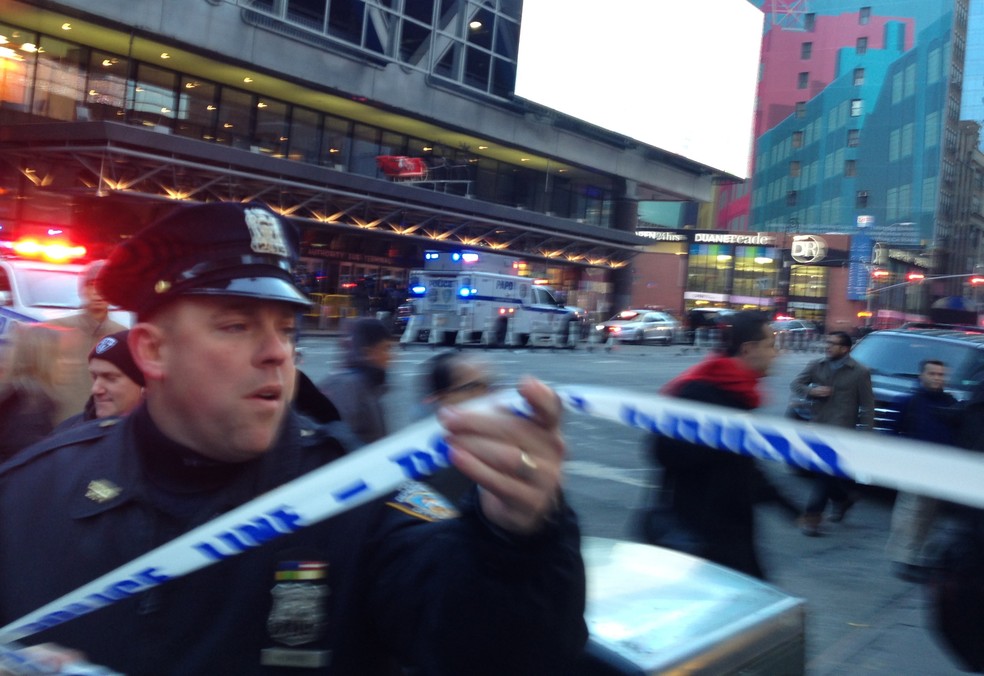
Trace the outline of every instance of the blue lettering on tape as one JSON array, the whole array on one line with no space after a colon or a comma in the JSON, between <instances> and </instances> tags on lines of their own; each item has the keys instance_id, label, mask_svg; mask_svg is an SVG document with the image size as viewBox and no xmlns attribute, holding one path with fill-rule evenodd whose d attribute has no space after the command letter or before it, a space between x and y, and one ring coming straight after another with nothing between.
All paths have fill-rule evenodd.
<instances>
[{"instance_id":1,"label":"blue lettering on tape","mask_svg":"<svg viewBox=\"0 0 984 676\"><path fill-rule=\"evenodd\" d=\"M335 491L332 494L336 501L340 502L344 502L351 499L355 496L369 489L369 487L364 480L358 479L350 485Z\"/></svg>"},{"instance_id":2,"label":"blue lettering on tape","mask_svg":"<svg viewBox=\"0 0 984 676\"><path fill-rule=\"evenodd\" d=\"M223 559L251 548L257 547L275 538L300 530L303 526L301 516L287 507L281 507L249 522L232 527L231 529L214 536L213 542L201 542L193 545L193 549L213 560ZM223 543L230 551L226 554L218 548L215 541Z\"/></svg>"},{"instance_id":3,"label":"blue lettering on tape","mask_svg":"<svg viewBox=\"0 0 984 676\"><path fill-rule=\"evenodd\" d=\"M60 610L54 611L45 615L36 621L20 627L17 631L24 635L28 635L60 624L108 605L118 600L170 580L171 576L158 572L157 568L151 567L138 572L130 577L114 582L106 587L103 592L88 595L84 601L79 601L69 604Z\"/></svg>"},{"instance_id":4,"label":"blue lettering on tape","mask_svg":"<svg viewBox=\"0 0 984 676\"><path fill-rule=\"evenodd\" d=\"M438 435L431 440L431 449L422 449L416 448L403 451L396 455L390 457L391 461L397 464L408 478L418 480L433 474L440 469L450 466L449 454L450 448L442 437Z\"/></svg>"},{"instance_id":5,"label":"blue lettering on tape","mask_svg":"<svg viewBox=\"0 0 984 676\"><path fill-rule=\"evenodd\" d=\"M622 405L619 411L619 420L626 425L678 440L704 445L717 450L723 450L760 459L783 461L795 466L844 478L852 478L842 465L842 459L833 448L818 438L795 434L795 438L812 451L812 456L804 454L796 448L789 437L770 429L757 427L749 421L736 422L720 419L703 419L672 412L665 412L657 418L649 415L630 405ZM748 430L754 430L758 435L750 435Z\"/></svg>"}]
</instances>

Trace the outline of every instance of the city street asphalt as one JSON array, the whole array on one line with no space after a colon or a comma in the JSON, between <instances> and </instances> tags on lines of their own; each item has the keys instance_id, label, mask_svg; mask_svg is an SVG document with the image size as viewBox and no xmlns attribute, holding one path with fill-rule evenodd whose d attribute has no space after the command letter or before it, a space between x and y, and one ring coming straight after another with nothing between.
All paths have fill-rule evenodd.
<instances>
[{"instance_id":1,"label":"city street asphalt","mask_svg":"<svg viewBox=\"0 0 984 676\"><path fill-rule=\"evenodd\" d=\"M859 674L962 674L933 634L925 587L894 578L884 553L893 496L888 490L865 487L863 497L840 524L825 523L822 537L804 537L786 513L765 506L758 510L759 542L764 567L773 586L806 601L806 673L812 676ZM585 535L634 539L632 524L655 478L642 450L644 434L595 419L571 416L564 422L570 453L565 468L567 498L579 514ZM576 350L475 350L492 364L502 384L511 385L524 373L531 373L549 383L599 384L654 394L669 379L704 356L704 352L681 346L618 346L610 352L597 345L590 352L584 344ZM406 349L395 348L386 405L394 431L409 422L423 362L435 352L427 345L414 345ZM762 413L782 414L788 398L788 383L810 360L821 356L816 352L783 352L763 386L767 398ZM317 380L342 362L338 336L306 334L299 343L304 354L300 367ZM762 466L795 502L802 503L808 492L808 479L776 463Z\"/></svg>"}]
</instances>

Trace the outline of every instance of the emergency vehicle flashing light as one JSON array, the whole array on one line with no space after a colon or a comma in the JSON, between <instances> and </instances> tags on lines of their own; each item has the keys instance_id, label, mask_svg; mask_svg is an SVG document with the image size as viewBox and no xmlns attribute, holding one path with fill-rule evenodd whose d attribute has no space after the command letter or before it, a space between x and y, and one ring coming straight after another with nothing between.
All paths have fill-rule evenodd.
<instances>
[{"instance_id":1,"label":"emergency vehicle flashing light","mask_svg":"<svg viewBox=\"0 0 984 676\"><path fill-rule=\"evenodd\" d=\"M27 239L3 243L3 248L7 248L16 256L23 258L37 259L55 263L63 263L83 258L87 252L86 247L79 245L75 245L60 241L43 242L33 239Z\"/></svg>"}]
</instances>

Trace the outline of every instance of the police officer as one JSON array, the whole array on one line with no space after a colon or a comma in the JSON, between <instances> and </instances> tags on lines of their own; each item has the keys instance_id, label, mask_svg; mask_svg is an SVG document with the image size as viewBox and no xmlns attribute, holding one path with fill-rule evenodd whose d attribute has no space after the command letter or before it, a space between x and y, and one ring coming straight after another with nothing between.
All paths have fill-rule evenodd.
<instances>
[{"instance_id":1,"label":"police officer","mask_svg":"<svg viewBox=\"0 0 984 676\"><path fill-rule=\"evenodd\" d=\"M388 496L34 635L30 642L48 641L83 651L90 661L130 674L559 674L585 641L583 569L576 523L560 492L560 469L565 447L559 431L560 401L544 384L529 379L519 388L533 410L528 420L502 411L483 414L450 409L441 414L454 466L479 486L457 516L422 484L409 484ZM230 509L341 456L342 446L292 411L296 315L308 302L291 281L297 253L295 234L277 215L259 205L220 203L180 208L118 246L98 279L109 301L138 314L128 338L132 353L146 380L145 402L130 415L103 426L81 426L30 448L0 469L0 620L4 625Z\"/></svg>"}]
</instances>

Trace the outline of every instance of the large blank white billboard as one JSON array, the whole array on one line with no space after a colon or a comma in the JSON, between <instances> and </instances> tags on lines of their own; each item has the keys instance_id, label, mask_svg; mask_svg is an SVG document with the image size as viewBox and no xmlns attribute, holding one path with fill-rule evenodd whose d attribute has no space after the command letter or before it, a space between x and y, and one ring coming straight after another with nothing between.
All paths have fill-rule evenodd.
<instances>
[{"instance_id":1,"label":"large blank white billboard","mask_svg":"<svg viewBox=\"0 0 984 676\"><path fill-rule=\"evenodd\" d=\"M737 177L748 177L753 121L764 14L747 0L524 0L515 95Z\"/></svg>"}]
</instances>

